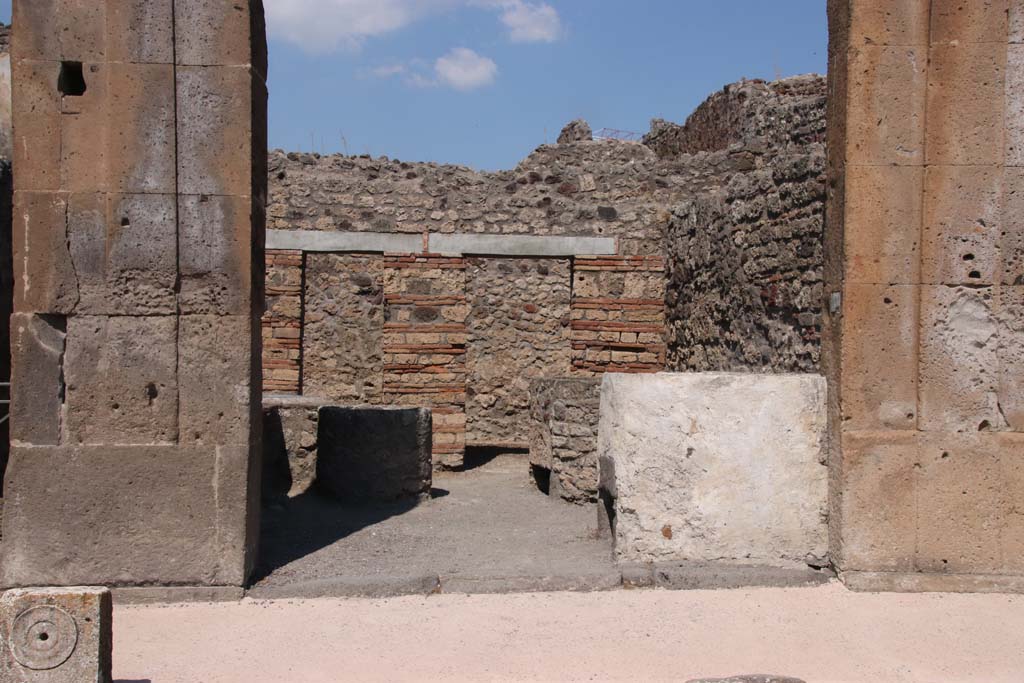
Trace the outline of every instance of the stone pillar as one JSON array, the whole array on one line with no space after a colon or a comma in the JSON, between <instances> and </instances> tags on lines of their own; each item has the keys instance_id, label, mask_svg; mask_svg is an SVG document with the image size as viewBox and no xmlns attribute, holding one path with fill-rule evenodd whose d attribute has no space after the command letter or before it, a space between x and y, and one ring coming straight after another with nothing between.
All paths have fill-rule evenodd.
<instances>
[{"instance_id":1,"label":"stone pillar","mask_svg":"<svg viewBox=\"0 0 1024 683\"><path fill-rule=\"evenodd\" d=\"M830 9L830 193L826 233L827 277L831 295L825 368L832 382L832 558L850 586L869 589L979 590L1024 588L1024 378L1024 54L1024 1L953 2L948 0L832 0Z\"/></svg>"},{"instance_id":2,"label":"stone pillar","mask_svg":"<svg viewBox=\"0 0 1024 683\"><path fill-rule=\"evenodd\" d=\"M5 586L91 584L241 585L252 568L258 521L260 351L265 175L266 55L262 3L212 0L16 0L13 7L15 218L15 312L12 319L14 382L11 462L7 473L2 582Z\"/></svg>"}]
</instances>

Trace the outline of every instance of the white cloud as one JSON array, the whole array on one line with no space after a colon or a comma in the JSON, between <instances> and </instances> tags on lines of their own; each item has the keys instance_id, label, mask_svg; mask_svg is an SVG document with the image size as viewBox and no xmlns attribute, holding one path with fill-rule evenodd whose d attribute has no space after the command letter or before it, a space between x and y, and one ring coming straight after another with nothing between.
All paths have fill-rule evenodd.
<instances>
[{"instance_id":1,"label":"white cloud","mask_svg":"<svg viewBox=\"0 0 1024 683\"><path fill-rule=\"evenodd\" d=\"M384 65L376 67L370 70L371 75L378 78L387 78L404 74L408 72L408 68L402 64L394 64L392 65Z\"/></svg>"},{"instance_id":2,"label":"white cloud","mask_svg":"<svg viewBox=\"0 0 1024 683\"><path fill-rule=\"evenodd\" d=\"M330 52L339 49L357 49L365 39L386 34L401 29L428 14L446 10L459 4L459 0L266 0L265 9L269 33L295 44L309 52L317 53Z\"/></svg>"},{"instance_id":3,"label":"white cloud","mask_svg":"<svg viewBox=\"0 0 1024 683\"><path fill-rule=\"evenodd\" d=\"M435 66L435 72L440 82L458 90L469 90L492 84L497 76L498 68L495 62L489 58L480 55L468 48L460 47L453 49L436 61Z\"/></svg>"},{"instance_id":4,"label":"white cloud","mask_svg":"<svg viewBox=\"0 0 1024 683\"><path fill-rule=\"evenodd\" d=\"M546 3L533 4L518 0L507 0L498 4L503 10L501 17L503 24L509 29L511 40L515 42L554 42L560 37L562 30L560 18L555 8Z\"/></svg>"},{"instance_id":5,"label":"white cloud","mask_svg":"<svg viewBox=\"0 0 1024 683\"><path fill-rule=\"evenodd\" d=\"M327 53L342 49L357 50L366 39L384 35L402 29L429 15L469 6L484 7L501 12L500 19L508 30L510 39L516 42L552 42L562 34L561 23L557 11L546 2L533 3L522 0L264 0L269 34L294 44L310 53Z\"/></svg>"}]
</instances>

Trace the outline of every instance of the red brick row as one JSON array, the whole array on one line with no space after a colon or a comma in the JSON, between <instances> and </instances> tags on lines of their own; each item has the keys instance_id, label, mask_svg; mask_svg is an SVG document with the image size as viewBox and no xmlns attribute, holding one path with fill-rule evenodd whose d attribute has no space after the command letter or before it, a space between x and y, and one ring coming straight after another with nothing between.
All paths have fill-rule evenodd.
<instances>
[{"instance_id":1,"label":"red brick row","mask_svg":"<svg viewBox=\"0 0 1024 683\"><path fill-rule=\"evenodd\" d=\"M631 322L597 321L581 320L572 320L570 329L577 330L602 331L620 331L643 333L660 333L664 331L664 326L660 324L650 324Z\"/></svg>"}]
</instances>

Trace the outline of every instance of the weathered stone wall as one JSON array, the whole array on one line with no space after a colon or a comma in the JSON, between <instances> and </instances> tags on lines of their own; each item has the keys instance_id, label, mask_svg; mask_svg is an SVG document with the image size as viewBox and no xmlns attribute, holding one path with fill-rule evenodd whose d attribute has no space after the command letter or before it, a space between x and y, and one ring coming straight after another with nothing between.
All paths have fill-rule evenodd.
<instances>
[{"instance_id":1,"label":"weathered stone wall","mask_svg":"<svg viewBox=\"0 0 1024 683\"><path fill-rule=\"evenodd\" d=\"M534 379L530 385L529 444L531 464L548 472L548 493L574 503L596 502L598 491L597 441L598 433L601 377L580 378Z\"/></svg>"},{"instance_id":2,"label":"weathered stone wall","mask_svg":"<svg viewBox=\"0 0 1024 683\"><path fill-rule=\"evenodd\" d=\"M771 199L759 198L760 219L747 210L753 280L771 280L766 290L799 297L801 306L812 312L813 283L800 282L821 250L796 255L772 250L814 240L814 204L821 196L798 197L801 155L821 154L816 137L823 134L824 80L812 75L775 83L745 82L713 97L736 111L737 124L714 150L686 153L663 137L649 144L591 140L582 123L574 122L557 145L543 145L510 172L482 173L463 167L370 158L271 153L269 224L290 248L305 243L305 272L282 263L295 252L279 250L268 264L268 280L289 288L305 280L304 300L291 299L291 288L270 303L263 336L277 347L299 335L302 349L297 359L278 349L267 374L282 378L267 385L277 390L312 392L335 402L422 405L434 408L435 458L457 466L464 444L525 446L529 381L536 376L590 376L606 372L656 372L666 368L666 235L676 206L742 183L733 177L750 177L741 203L778 177ZM531 251L541 248L517 237L587 236L590 246L609 238L605 251ZM378 312L372 310L380 276L383 280L383 339L378 342ZM711 119L699 116L682 129L700 137ZM791 152L790 168L777 168L775 145ZM814 333L807 335L802 355L816 355ZM457 252L431 247L446 235ZM773 353L787 353L789 337L774 343ZM769 298L766 310L751 315L771 316L777 303ZM383 273L367 272L365 264L382 262ZM478 235L500 236L505 242L471 240ZM337 263L330 276L323 272L327 261ZM738 188L729 197L739 206ZM299 331L293 311L301 311ZM776 283L777 272L790 279Z\"/></svg>"},{"instance_id":3,"label":"weathered stone wall","mask_svg":"<svg viewBox=\"0 0 1024 683\"><path fill-rule=\"evenodd\" d=\"M14 268L12 451L6 478L2 584L7 585L243 584L254 563L258 504L260 346L257 327L262 298L266 112L264 12L259 0L221 4L196 0L68 3L55 0L15 0L13 14L15 215Z\"/></svg>"},{"instance_id":4,"label":"weathered stone wall","mask_svg":"<svg viewBox=\"0 0 1024 683\"><path fill-rule=\"evenodd\" d=\"M461 465L465 446L466 414L466 348L467 342L466 259L440 256L397 256L384 259L384 278L383 401L386 405L429 407L433 410L433 450L435 462L446 467Z\"/></svg>"},{"instance_id":5,"label":"weathered stone wall","mask_svg":"<svg viewBox=\"0 0 1024 683\"><path fill-rule=\"evenodd\" d=\"M326 156L276 152L271 153L269 229L343 230L394 233L454 233L619 236L624 253L658 254L660 231L665 219L664 210L686 185L700 179L674 178L673 166L662 164L650 149L636 143L582 141L540 147L514 170L487 174L464 167L426 163L409 163L383 158Z\"/></svg>"},{"instance_id":6,"label":"weathered stone wall","mask_svg":"<svg viewBox=\"0 0 1024 683\"><path fill-rule=\"evenodd\" d=\"M677 371L746 370L769 372L816 372L819 368L822 310L824 304L822 244L825 190L825 157L823 144L813 142L798 153L762 156L755 170L734 174L722 189L676 207L666 233L669 284L667 290L669 368Z\"/></svg>"},{"instance_id":7,"label":"weathered stone wall","mask_svg":"<svg viewBox=\"0 0 1024 683\"><path fill-rule=\"evenodd\" d=\"M382 403L383 359L383 262L380 256L345 254L311 254L307 255L305 299L306 314L302 331L303 358L309 360L303 378L304 391L315 396L329 396L336 401L353 404Z\"/></svg>"},{"instance_id":8,"label":"weathered stone wall","mask_svg":"<svg viewBox=\"0 0 1024 683\"><path fill-rule=\"evenodd\" d=\"M666 360L665 331L665 270L663 256L628 256L583 258L575 259L573 271L572 326L573 371L578 374L597 374L605 372L656 372L664 368Z\"/></svg>"},{"instance_id":9,"label":"weathered stone wall","mask_svg":"<svg viewBox=\"0 0 1024 683\"><path fill-rule=\"evenodd\" d=\"M794 148L801 148L813 143L823 143L825 139L825 83L822 77L795 77L768 83L758 80L745 80L727 86L701 104L682 126L656 118L643 142L662 158L673 158L684 155L727 150L734 145L756 152L778 152Z\"/></svg>"},{"instance_id":10,"label":"weathered stone wall","mask_svg":"<svg viewBox=\"0 0 1024 683\"><path fill-rule=\"evenodd\" d=\"M530 380L536 377L568 376L571 370L571 351L569 342L570 284L571 270L568 260L552 259L490 259L474 258L469 260L467 279L469 303L467 357L467 442L520 447L528 442L528 430L524 418L528 411Z\"/></svg>"}]
</instances>

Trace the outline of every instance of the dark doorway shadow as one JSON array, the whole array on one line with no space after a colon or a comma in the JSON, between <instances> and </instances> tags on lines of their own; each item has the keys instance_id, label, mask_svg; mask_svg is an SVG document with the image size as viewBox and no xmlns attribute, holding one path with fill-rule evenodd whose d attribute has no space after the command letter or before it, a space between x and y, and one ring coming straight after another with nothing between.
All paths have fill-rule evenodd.
<instances>
[{"instance_id":1,"label":"dark doorway shadow","mask_svg":"<svg viewBox=\"0 0 1024 683\"><path fill-rule=\"evenodd\" d=\"M496 446L466 446L462 465L453 469L452 471L459 472L465 472L484 467L498 457L507 455L516 456L527 456L529 453L529 449L523 448Z\"/></svg>"}]
</instances>

